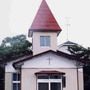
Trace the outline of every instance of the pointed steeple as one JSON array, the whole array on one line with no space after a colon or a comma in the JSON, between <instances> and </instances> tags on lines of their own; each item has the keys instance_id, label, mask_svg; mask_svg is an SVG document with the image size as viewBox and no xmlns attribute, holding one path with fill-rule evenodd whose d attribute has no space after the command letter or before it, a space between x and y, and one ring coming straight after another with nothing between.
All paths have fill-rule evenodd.
<instances>
[{"instance_id":1,"label":"pointed steeple","mask_svg":"<svg viewBox=\"0 0 90 90\"><path fill-rule=\"evenodd\" d=\"M50 32L51 31L58 32L58 34L61 30L61 29L53 15L47 4L45 0L43 0L38 11L34 20L32 24L30 29L29 30L29 36L31 36L33 31L46 31L44 32L48 31Z\"/></svg>"}]
</instances>

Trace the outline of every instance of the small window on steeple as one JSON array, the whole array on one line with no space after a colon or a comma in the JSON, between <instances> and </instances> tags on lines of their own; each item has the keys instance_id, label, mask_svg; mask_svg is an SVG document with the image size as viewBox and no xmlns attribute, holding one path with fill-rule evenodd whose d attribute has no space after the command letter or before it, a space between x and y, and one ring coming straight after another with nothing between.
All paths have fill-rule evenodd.
<instances>
[{"instance_id":1,"label":"small window on steeple","mask_svg":"<svg viewBox=\"0 0 90 90\"><path fill-rule=\"evenodd\" d=\"M40 46L50 46L50 36L40 36Z\"/></svg>"}]
</instances>

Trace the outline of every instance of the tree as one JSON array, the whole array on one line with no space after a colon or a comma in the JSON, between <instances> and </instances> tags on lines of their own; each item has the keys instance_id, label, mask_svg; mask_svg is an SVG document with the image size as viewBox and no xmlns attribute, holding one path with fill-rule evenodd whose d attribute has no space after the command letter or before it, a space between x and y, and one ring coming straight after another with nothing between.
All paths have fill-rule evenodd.
<instances>
[{"instance_id":1,"label":"tree","mask_svg":"<svg viewBox=\"0 0 90 90\"><path fill-rule=\"evenodd\" d=\"M23 56L32 54L32 50L29 48L33 45L27 40L25 35L18 35L13 37L8 37L3 40L2 41L1 45L0 46L0 90L4 90L4 71L5 73L4 68L4 64L9 61L11 61Z\"/></svg>"},{"instance_id":2,"label":"tree","mask_svg":"<svg viewBox=\"0 0 90 90\"><path fill-rule=\"evenodd\" d=\"M73 46L69 46L68 49L71 53L71 54L75 56L77 60L83 63L84 67L84 90L90 90L90 48L88 47L89 48L85 48L79 45L75 45Z\"/></svg>"},{"instance_id":3,"label":"tree","mask_svg":"<svg viewBox=\"0 0 90 90\"><path fill-rule=\"evenodd\" d=\"M32 44L27 40L26 41L26 36L24 35L19 35L12 37L13 38L9 37L8 37L3 40L2 41L1 45L0 46L0 61L5 62L16 59L25 55L31 54L32 52L30 48Z\"/></svg>"}]
</instances>

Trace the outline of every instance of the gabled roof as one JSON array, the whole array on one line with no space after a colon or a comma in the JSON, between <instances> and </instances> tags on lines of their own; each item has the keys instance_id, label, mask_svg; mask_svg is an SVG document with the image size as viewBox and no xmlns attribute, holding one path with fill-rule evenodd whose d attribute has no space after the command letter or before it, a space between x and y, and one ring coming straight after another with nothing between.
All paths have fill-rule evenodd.
<instances>
[{"instance_id":1,"label":"gabled roof","mask_svg":"<svg viewBox=\"0 0 90 90\"><path fill-rule=\"evenodd\" d=\"M58 46L59 48L63 46L67 46L74 45L78 45L78 44L71 41L67 41L63 43Z\"/></svg>"},{"instance_id":2,"label":"gabled roof","mask_svg":"<svg viewBox=\"0 0 90 90\"><path fill-rule=\"evenodd\" d=\"M70 41L66 41L66 42L62 44L69 45L76 45L78 44Z\"/></svg>"},{"instance_id":3,"label":"gabled roof","mask_svg":"<svg viewBox=\"0 0 90 90\"><path fill-rule=\"evenodd\" d=\"M32 24L30 29L29 30L29 34L30 32L31 31L59 31L60 33L61 29L53 15L45 0L43 0L38 11L34 20Z\"/></svg>"},{"instance_id":4,"label":"gabled roof","mask_svg":"<svg viewBox=\"0 0 90 90\"><path fill-rule=\"evenodd\" d=\"M68 49L69 46L79 45L78 44L71 41L67 41L63 43L58 46L58 50L66 53L70 55L71 54L69 50Z\"/></svg>"},{"instance_id":5,"label":"gabled roof","mask_svg":"<svg viewBox=\"0 0 90 90\"><path fill-rule=\"evenodd\" d=\"M16 68L21 65L23 64L23 62L27 61L35 57L37 57L45 54L51 52L59 56L65 57L69 59L74 60L76 59L74 56L66 54L66 53L59 51L55 51L57 52L50 50L47 51L42 53L29 57L22 59L19 61L13 63L13 66Z\"/></svg>"}]
</instances>

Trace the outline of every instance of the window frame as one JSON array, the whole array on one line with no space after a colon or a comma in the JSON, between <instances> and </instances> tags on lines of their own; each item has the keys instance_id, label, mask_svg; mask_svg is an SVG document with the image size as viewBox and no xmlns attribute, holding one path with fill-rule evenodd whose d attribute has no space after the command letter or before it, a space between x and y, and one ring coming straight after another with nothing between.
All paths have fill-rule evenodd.
<instances>
[{"instance_id":1,"label":"window frame","mask_svg":"<svg viewBox=\"0 0 90 90\"><path fill-rule=\"evenodd\" d=\"M39 90L39 86L38 88L40 82L41 83L48 83L49 88L47 89L50 90L51 90L51 83L60 83L61 85L61 90L62 90L63 86L62 88L62 76L61 78L57 78L51 79L53 78L49 78L45 79L47 78L41 79L42 78L39 79L37 75L37 90Z\"/></svg>"},{"instance_id":2,"label":"window frame","mask_svg":"<svg viewBox=\"0 0 90 90\"><path fill-rule=\"evenodd\" d=\"M21 77L19 75L21 74L17 72L15 73L12 73L12 90L20 90L20 81ZM16 89L13 89L14 85L15 83L16 85ZM16 78L14 78L14 75L16 74ZM15 79L15 80L14 81L14 79Z\"/></svg>"},{"instance_id":3,"label":"window frame","mask_svg":"<svg viewBox=\"0 0 90 90\"><path fill-rule=\"evenodd\" d=\"M50 47L51 43L51 37L49 36L40 36L40 46L43 47Z\"/></svg>"}]
</instances>

